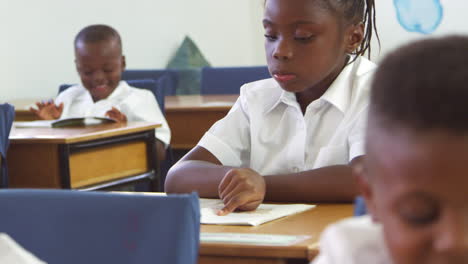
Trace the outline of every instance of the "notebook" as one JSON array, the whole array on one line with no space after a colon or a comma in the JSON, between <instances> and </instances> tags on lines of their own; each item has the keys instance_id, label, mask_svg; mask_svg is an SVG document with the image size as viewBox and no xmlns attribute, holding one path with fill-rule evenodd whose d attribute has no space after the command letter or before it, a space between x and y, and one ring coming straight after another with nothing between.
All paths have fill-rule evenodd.
<instances>
[{"instance_id":1,"label":"notebook","mask_svg":"<svg viewBox=\"0 0 468 264\"><path fill-rule=\"evenodd\" d=\"M21 128L21 127L25 128L32 127L46 127L57 128L62 127L83 126L98 125L100 124L116 122L115 120L105 117L79 117L77 118L69 118L54 120L40 120L32 121L16 122L14 123L15 127Z\"/></svg>"},{"instance_id":2,"label":"notebook","mask_svg":"<svg viewBox=\"0 0 468 264\"><path fill-rule=\"evenodd\" d=\"M314 208L316 205L302 204L261 204L255 211L237 212L233 212L224 216L218 216L217 213L224 205L222 200L216 199L206 199L200 198L201 216L201 223L204 224L227 225L236 225L257 226L264 223L287 216L299 213Z\"/></svg>"},{"instance_id":3,"label":"notebook","mask_svg":"<svg viewBox=\"0 0 468 264\"><path fill-rule=\"evenodd\" d=\"M5 264L47 264L40 260L33 255L18 244L10 237L4 233L0 233L0 263Z\"/></svg>"}]
</instances>

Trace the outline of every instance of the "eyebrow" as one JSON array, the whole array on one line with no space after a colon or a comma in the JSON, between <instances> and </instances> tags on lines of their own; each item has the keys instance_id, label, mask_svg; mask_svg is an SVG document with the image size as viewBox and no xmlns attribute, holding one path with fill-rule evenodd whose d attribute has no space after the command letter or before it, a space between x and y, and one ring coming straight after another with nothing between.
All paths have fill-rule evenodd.
<instances>
[{"instance_id":1,"label":"eyebrow","mask_svg":"<svg viewBox=\"0 0 468 264\"><path fill-rule=\"evenodd\" d=\"M319 24L311 21L303 20L299 20L297 21L296 21L290 24L291 25L303 25L308 24L317 25ZM265 24L268 25L274 25L276 24L271 21L267 19L263 19L263 21L262 21L265 26Z\"/></svg>"}]
</instances>

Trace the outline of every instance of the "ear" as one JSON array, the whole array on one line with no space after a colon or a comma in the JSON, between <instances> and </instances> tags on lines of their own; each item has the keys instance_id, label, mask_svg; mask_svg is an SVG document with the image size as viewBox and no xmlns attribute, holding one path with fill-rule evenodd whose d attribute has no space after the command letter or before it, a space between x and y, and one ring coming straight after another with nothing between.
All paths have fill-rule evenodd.
<instances>
[{"instance_id":1,"label":"ear","mask_svg":"<svg viewBox=\"0 0 468 264\"><path fill-rule=\"evenodd\" d=\"M369 180L368 170L366 164L364 160L366 158L365 155L360 162L353 164L353 174L356 179L356 182L360 193L365 200L366 208L368 212L372 217L375 222L379 221L375 205L373 189Z\"/></svg>"},{"instance_id":2,"label":"ear","mask_svg":"<svg viewBox=\"0 0 468 264\"><path fill-rule=\"evenodd\" d=\"M126 59L124 55L122 55L121 60L122 71L124 71L126 67Z\"/></svg>"},{"instance_id":3,"label":"ear","mask_svg":"<svg viewBox=\"0 0 468 264\"><path fill-rule=\"evenodd\" d=\"M362 42L364 38L364 33L365 25L361 22L357 23L359 24L354 24L349 26L346 32L346 40L345 38L346 44L345 42L346 47L346 51L349 55L355 52Z\"/></svg>"}]
</instances>

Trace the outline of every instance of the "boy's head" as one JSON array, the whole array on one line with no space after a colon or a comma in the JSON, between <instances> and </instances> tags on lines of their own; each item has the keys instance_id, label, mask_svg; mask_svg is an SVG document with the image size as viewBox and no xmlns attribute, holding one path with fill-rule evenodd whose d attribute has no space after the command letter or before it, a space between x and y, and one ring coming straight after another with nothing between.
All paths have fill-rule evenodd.
<instances>
[{"instance_id":1,"label":"boy's head","mask_svg":"<svg viewBox=\"0 0 468 264\"><path fill-rule=\"evenodd\" d=\"M374 0L266 0L263 24L265 31L265 48L269 70L272 75L285 90L292 92L302 92L313 87L323 87L327 88L340 72L349 60L349 54L363 55L368 50L370 41L375 24ZM315 91L319 93L325 91Z\"/></svg>"},{"instance_id":2,"label":"boy's head","mask_svg":"<svg viewBox=\"0 0 468 264\"><path fill-rule=\"evenodd\" d=\"M468 76L468 37L453 36L437 39L430 39L412 43L397 50L387 56L380 65L373 80L367 136L367 152L363 168L358 177L362 192L369 210L375 219L383 224L386 243L395 264L454 263L468 263L468 85L466 81Z\"/></svg>"},{"instance_id":3,"label":"boy's head","mask_svg":"<svg viewBox=\"0 0 468 264\"><path fill-rule=\"evenodd\" d=\"M94 101L98 101L107 98L115 89L118 85L121 79L121 75L125 67L125 58L122 53L122 46L121 39L117 31L110 26L102 25L91 25L81 30L77 35L74 42L76 67L81 79L83 85L91 94Z\"/></svg>"}]
</instances>

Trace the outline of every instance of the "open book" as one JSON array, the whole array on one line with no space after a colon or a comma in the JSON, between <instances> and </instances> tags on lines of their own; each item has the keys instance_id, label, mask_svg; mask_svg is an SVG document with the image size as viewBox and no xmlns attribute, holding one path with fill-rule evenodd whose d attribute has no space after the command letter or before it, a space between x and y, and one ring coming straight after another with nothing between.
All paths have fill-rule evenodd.
<instances>
[{"instance_id":1,"label":"open book","mask_svg":"<svg viewBox=\"0 0 468 264\"><path fill-rule=\"evenodd\" d=\"M224 216L219 216L216 214L218 210L222 209L224 205L222 201L217 199L206 199L200 198L201 216L201 223L204 224L231 225L244 225L255 226L280 218L308 210L315 207L315 205L299 204L261 204L255 211L239 212L234 212Z\"/></svg>"},{"instance_id":2,"label":"open book","mask_svg":"<svg viewBox=\"0 0 468 264\"><path fill-rule=\"evenodd\" d=\"M96 125L106 123L111 123L116 121L106 117L79 117L77 118L69 118L54 120L40 120L34 121L16 122L14 123L15 127L50 127L55 128L62 127L81 126Z\"/></svg>"}]
</instances>

